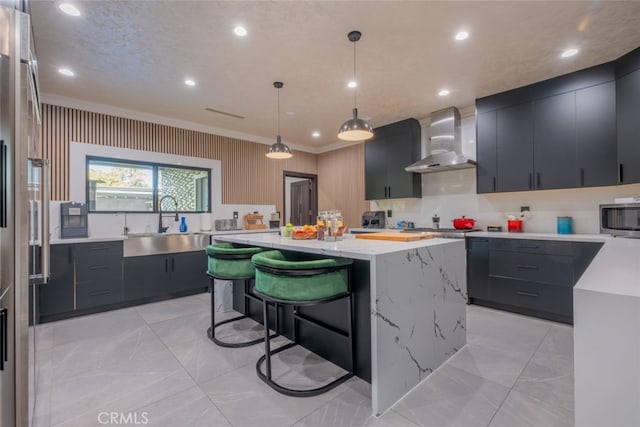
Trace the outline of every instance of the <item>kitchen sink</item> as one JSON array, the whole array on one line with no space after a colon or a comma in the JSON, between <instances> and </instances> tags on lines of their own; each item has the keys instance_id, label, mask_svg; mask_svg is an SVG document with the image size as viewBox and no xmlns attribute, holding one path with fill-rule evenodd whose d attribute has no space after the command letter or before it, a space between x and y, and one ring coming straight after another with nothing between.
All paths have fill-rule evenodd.
<instances>
[{"instance_id":1,"label":"kitchen sink","mask_svg":"<svg viewBox=\"0 0 640 427\"><path fill-rule=\"evenodd\" d=\"M197 251L202 250L210 243L210 234L194 232L196 233L167 234L155 233L130 233L123 242L123 253L124 257L129 257Z\"/></svg>"}]
</instances>

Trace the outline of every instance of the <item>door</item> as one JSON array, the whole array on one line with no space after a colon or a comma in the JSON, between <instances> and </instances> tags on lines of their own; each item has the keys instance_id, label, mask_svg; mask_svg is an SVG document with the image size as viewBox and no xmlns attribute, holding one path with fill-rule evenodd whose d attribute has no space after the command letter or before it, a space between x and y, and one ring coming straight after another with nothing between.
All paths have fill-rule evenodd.
<instances>
[{"instance_id":1,"label":"door","mask_svg":"<svg viewBox=\"0 0 640 427\"><path fill-rule=\"evenodd\" d=\"M312 218L310 212L310 182L306 180L297 182L291 183L291 221L293 225L300 226L307 224L315 224L315 218Z\"/></svg>"},{"instance_id":2,"label":"door","mask_svg":"<svg viewBox=\"0 0 640 427\"><path fill-rule=\"evenodd\" d=\"M477 135L476 148L476 153L477 165L476 169L477 185L477 193L491 193L496 191L497 167L497 163L496 140L497 136L496 121L496 111L492 111L483 113L477 115L476 130Z\"/></svg>"},{"instance_id":3,"label":"door","mask_svg":"<svg viewBox=\"0 0 640 427\"><path fill-rule=\"evenodd\" d=\"M67 244L53 245L51 252L52 268L51 273L51 277L48 283L39 285L39 290L38 294L39 302L38 306L40 316L45 316L69 312L74 310L74 276L73 245Z\"/></svg>"},{"instance_id":4,"label":"door","mask_svg":"<svg viewBox=\"0 0 640 427\"><path fill-rule=\"evenodd\" d=\"M386 140L379 136L375 136L372 140L365 143L365 200L374 200L387 198L387 159Z\"/></svg>"},{"instance_id":5,"label":"door","mask_svg":"<svg viewBox=\"0 0 640 427\"><path fill-rule=\"evenodd\" d=\"M531 102L525 103L502 109L497 112L497 191L501 192L518 191L533 189L533 142L532 113Z\"/></svg>"},{"instance_id":6,"label":"door","mask_svg":"<svg viewBox=\"0 0 640 427\"><path fill-rule=\"evenodd\" d=\"M586 187L616 185L617 179L616 105L615 82L613 81L576 91L576 117L578 168L578 175L579 185Z\"/></svg>"},{"instance_id":7,"label":"door","mask_svg":"<svg viewBox=\"0 0 640 427\"><path fill-rule=\"evenodd\" d=\"M640 111L640 69L620 78L616 82L616 99L618 152L619 182L624 184L640 182L640 121L638 118L638 111Z\"/></svg>"},{"instance_id":8,"label":"door","mask_svg":"<svg viewBox=\"0 0 640 427\"><path fill-rule=\"evenodd\" d=\"M419 122L414 119L408 119L390 126L391 132L384 135L387 150L386 159L387 191L387 198L417 198L421 197L421 174L405 171L405 167L415 162L420 159L420 150L421 128Z\"/></svg>"},{"instance_id":9,"label":"door","mask_svg":"<svg viewBox=\"0 0 640 427\"><path fill-rule=\"evenodd\" d=\"M575 91L565 93L544 98L533 102L533 135L535 182L532 188L539 189L550 189L575 188L577 183L576 127L575 110Z\"/></svg>"},{"instance_id":10,"label":"door","mask_svg":"<svg viewBox=\"0 0 640 427\"><path fill-rule=\"evenodd\" d=\"M207 266L207 256L204 250L201 251L171 254L171 272L172 276L170 292L175 292L184 291L208 287L209 281L206 274Z\"/></svg>"}]
</instances>

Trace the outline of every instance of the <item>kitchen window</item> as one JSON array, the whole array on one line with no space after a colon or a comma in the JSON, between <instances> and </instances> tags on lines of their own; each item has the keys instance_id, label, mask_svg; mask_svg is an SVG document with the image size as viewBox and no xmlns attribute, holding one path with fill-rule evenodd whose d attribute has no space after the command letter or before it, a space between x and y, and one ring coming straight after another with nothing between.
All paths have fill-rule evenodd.
<instances>
[{"instance_id":1,"label":"kitchen window","mask_svg":"<svg viewBox=\"0 0 640 427\"><path fill-rule=\"evenodd\" d=\"M87 156L86 166L86 192L89 205L89 212L158 212L158 201L164 196L172 196L177 202L179 212L210 212L210 187L211 171L208 169L107 158ZM174 205L166 200L163 204L163 210L175 210Z\"/></svg>"}]
</instances>

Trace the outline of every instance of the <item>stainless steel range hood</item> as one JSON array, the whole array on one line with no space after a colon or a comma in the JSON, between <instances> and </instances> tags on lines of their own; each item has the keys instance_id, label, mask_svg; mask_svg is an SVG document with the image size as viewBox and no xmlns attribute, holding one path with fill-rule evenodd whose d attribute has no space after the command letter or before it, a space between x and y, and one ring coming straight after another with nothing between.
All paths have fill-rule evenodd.
<instances>
[{"instance_id":1,"label":"stainless steel range hood","mask_svg":"<svg viewBox=\"0 0 640 427\"><path fill-rule=\"evenodd\" d=\"M461 144L460 115L458 109L454 107L451 107L431 113L430 118L430 142L431 154L415 163L406 167L405 170L409 172L424 173L430 173L451 170L471 168L475 167L476 163L461 152Z\"/></svg>"}]
</instances>

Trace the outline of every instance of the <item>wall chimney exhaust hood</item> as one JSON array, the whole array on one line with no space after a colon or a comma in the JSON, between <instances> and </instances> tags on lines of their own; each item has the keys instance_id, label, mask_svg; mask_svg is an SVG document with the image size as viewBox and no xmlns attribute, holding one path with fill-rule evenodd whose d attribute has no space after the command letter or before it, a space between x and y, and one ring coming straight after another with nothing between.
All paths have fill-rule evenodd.
<instances>
[{"instance_id":1,"label":"wall chimney exhaust hood","mask_svg":"<svg viewBox=\"0 0 640 427\"><path fill-rule=\"evenodd\" d=\"M470 168L475 167L476 163L461 152L461 135L460 114L457 108L453 107L449 107L430 114L430 140L431 154L424 158L404 168L407 172L428 173Z\"/></svg>"}]
</instances>

